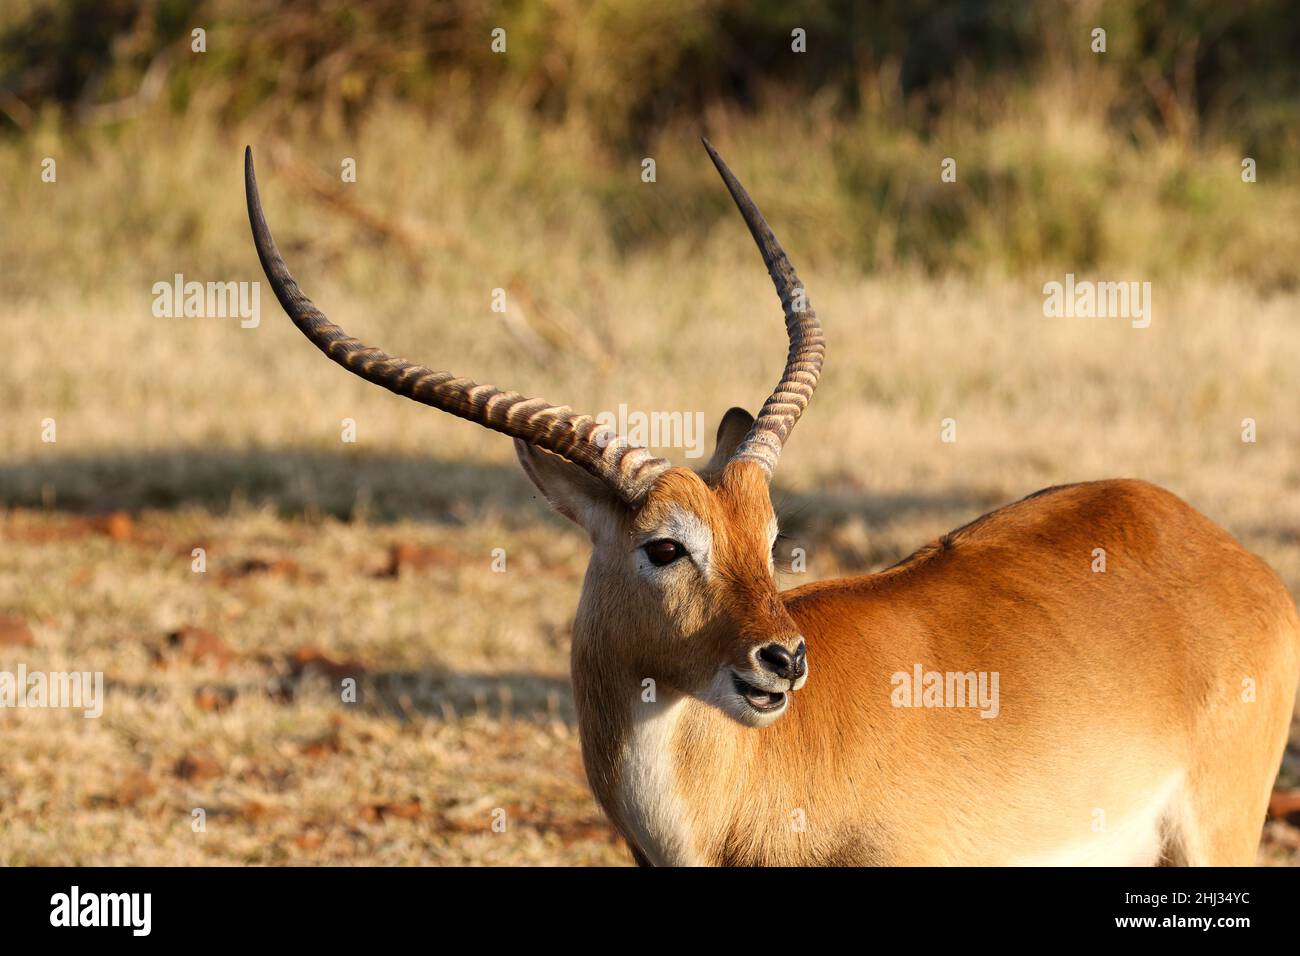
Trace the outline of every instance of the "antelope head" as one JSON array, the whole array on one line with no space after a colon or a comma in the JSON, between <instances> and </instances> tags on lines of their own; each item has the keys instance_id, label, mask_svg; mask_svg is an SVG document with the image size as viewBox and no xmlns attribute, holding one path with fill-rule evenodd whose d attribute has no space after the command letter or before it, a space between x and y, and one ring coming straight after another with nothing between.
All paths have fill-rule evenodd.
<instances>
[{"instance_id":1,"label":"antelope head","mask_svg":"<svg viewBox=\"0 0 1300 956\"><path fill-rule=\"evenodd\" d=\"M821 328L789 259L749 196L707 140L704 144L756 241L782 302L790 345L784 373L756 419L740 408L730 409L720 424L714 456L699 473L676 466L603 430L591 416L395 358L352 337L328 320L302 292L278 252L261 208L250 149L246 151L245 176L250 224L261 264L280 303L297 327L332 360L359 376L396 393L512 436L522 467L550 505L585 530L594 545L575 628L575 660L583 654L596 670L653 677L661 688L705 701L743 724L762 727L778 719L809 675L804 641L777 594L772 554L777 528L768 488L782 447L815 391L825 350Z\"/></svg>"}]
</instances>

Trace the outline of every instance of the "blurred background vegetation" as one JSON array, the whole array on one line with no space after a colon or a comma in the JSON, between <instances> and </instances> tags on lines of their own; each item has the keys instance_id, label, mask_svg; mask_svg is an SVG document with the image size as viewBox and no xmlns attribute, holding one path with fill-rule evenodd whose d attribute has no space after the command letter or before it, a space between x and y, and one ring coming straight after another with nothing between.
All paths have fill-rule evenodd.
<instances>
[{"instance_id":1,"label":"blurred background vegetation","mask_svg":"<svg viewBox=\"0 0 1300 956\"><path fill-rule=\"evenodd\" d=\"M504 178L519 199L545 192L558 204L595 202L605 237L616 251L697 235L728 210L707 167L697 161L695 134L723 126L787 187L765 205L803 256L872 271L900 265L936 272L1023 274L1044 267L1140 269L1145 277L1222 274L1266 292L1294 287L1300 187L1281 183L1299 168L1300 9L1285 0L1023 3L681 0L656 2L321 0L9 0L0 16L0 136L36 145L63 133L86 151L123 135L134 117L167 111L175 139L194 136L183 117L324 143L363 136L377 115L418 117L452 131L459 148L487 155L515 154L481 175ZM644 155L657 158L662 189L648 191L628 172ZM11 238L3 249L21 284L26 256L46 253ZM943 157L957 158L962 190L941 188L938 173ZM1258 161L1259 189L1235 189L1246 156ZM566 144L564 164L548 163L547 136ZM791 53L791 30L806 30L808 53ZM492 53L491 30L506 29L507 55ZM1091 29L1107 29L1106 53L1091 51ZM207 53L191 53L191 30L205 29ZM109 255L100 263L114 275L132 264Z\"/></svg>"}]
</instances>

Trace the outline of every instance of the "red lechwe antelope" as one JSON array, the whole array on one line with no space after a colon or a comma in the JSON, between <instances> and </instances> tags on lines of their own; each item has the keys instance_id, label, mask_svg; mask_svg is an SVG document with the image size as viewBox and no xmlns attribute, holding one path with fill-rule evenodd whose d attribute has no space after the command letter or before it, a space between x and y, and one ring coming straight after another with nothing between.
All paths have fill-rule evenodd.
<instances>
[{"instance_id":1,"label":"red lechwe antelope","mask_svg":"<svg viewBox=\"0 0 1300 956\"><path fill-rule=\"evenodd\" d=\"M292 322L326 355L353 373L394 392L513 437L522 468L553 507L586 530L594 547L574 625L571 666L584 762L593 792L643 864L1250 864L1254 860L1269 794L1286 742L1300 668L1300 621L1286 589L1267 566L1175 495L1138 480L1099 481L1048 489L981 517L880 573L777 591L772 554L777 528L768 488L782 447L817 386L824 350L822 331L789 260L745 190L706 141L706 146L756 241L783 303L790 346L785 372L756 419L737 408L722 418L715 455L700 473L675 466L600 430L591 416L394 358L347 335L316 308L289 273L264 219L249 150L245 170L250 225L263 269ZM1093 572L1096 547L1106 551L1105 573ZM968 693L985 706L960 706Z\"/></svg>"}]
</instances>

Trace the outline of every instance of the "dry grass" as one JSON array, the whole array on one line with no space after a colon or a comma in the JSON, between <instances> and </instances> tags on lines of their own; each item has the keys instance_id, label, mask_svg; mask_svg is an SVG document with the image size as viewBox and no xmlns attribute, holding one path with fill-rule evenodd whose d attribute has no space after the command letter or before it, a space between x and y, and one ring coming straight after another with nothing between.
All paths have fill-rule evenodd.
<instances>
[{"instance_id":1,"label":"dry grass","mask_svg":"<svg viewBox=\"0 0 1300 956\"><path fill-rule=\"evenodd\" d=\"M637 175L595 159L580 171L571 131L539 131L498 116L475 144L410 116L383 115L358 143L297 148L298 159L332 174L340 155L359 155L361 176L349 197L405 232L383 237L317 199L264 130L217 136L198 119L152 119L83 144L48 129L0 152L3 181L31 178L37 156L61 156L58 185L34 184L14 196L6 374L0 382L0 611L30 626L32 647L0 646L0 666L105 671L111 690L102 720L62 712L0 711L0 860L11 863L626 863L583 784L567 682L568 630L586 556L582 536L536 504L505 440L383 393L328 365L264 297L262 326L243 331L230 319L154 319L149 286L178 272L199 280L260 279L242 211L241 142L258 143L263 197L285 254L315 300L354 333L412 357L593 411L618 407L706 412L710 429L729 405L757 406L785 354L775 298L739 220L728 213L703 153L680 141L637 203L714 210L713 227L630 247L611 238L599 184ZM1230 529L1300 593L1300 419L1295 415L1299 293L1266 294L1216 275L1156 281L1152 327L1135 331L1122 319L1044 319L1040 276L935 278L897 270L867 277L817 255L802 270L830 340L825 382L784 457L777 499L815 577L877 569L984 510L1049 484L1109 476L1143 477L1168 486ZM760 132L722 118L716 141L765 206L787 158L748 155ZM1300 835L1278 821L1260 859L1300 863ZM809 234L808 212L790 201L769 204L777 231ZM188 626L216 635L215 657L166 636ZM509 288L514 330L488 307L493 287ZM358 677L358 703L339 701L337 679ZM941 419L958 421L957 443L940 442ZM358 443L340 442L341 419L357 421ZM1258 443L1240 441L1244 417L1258 421ZM58 443L41 442L42 419L57 420ZM206 548L207 571L191 571L192 548ZM192 832L192 809L207 811L207 832ZM506 550L506 572L491 570L493 549ZM496 808L506 811L505 833L490 828ZM1098 278L1150 278L1118 269Z\"/></svg>"}]
</instances>

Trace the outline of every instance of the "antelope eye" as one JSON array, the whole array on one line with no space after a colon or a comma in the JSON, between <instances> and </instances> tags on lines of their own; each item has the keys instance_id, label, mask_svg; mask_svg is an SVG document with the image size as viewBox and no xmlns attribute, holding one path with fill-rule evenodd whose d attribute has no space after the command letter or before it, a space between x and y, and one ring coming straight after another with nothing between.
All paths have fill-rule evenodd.
<instances>
[{"instance_id":1,"label":"antelope eye","mask_svg":"<svg viewBox=\"0 0 1300 956\"><path fill-rule=\"evenodd\" d=\"M679 543L670 539L660 539L646 544L643 549L653 565L662 567L668 565L687 554L686 549Z\"/></svg>"}]
</instances>

